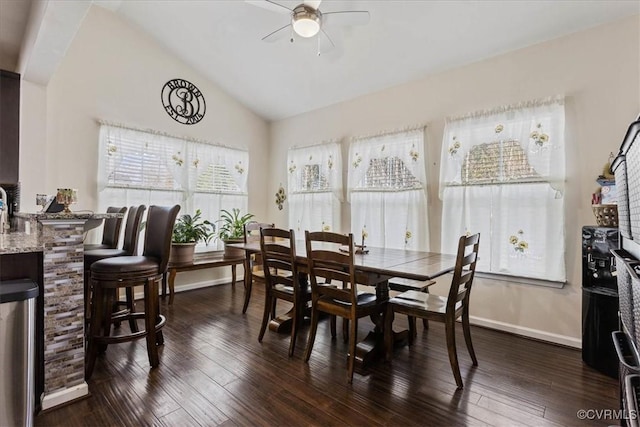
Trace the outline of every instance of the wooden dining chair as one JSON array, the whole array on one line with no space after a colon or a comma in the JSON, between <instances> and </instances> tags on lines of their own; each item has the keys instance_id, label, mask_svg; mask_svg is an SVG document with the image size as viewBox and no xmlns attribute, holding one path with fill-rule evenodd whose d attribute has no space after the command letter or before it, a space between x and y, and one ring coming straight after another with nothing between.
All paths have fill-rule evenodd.
<instances>
[{"instance_id":1,"label":"wooden dining chair","mask_svg":"<svg viewBox=\"0 0 640 427\"><path fill-rule=\"evenodd\" d=\"M306 248L312 292L311 326L305 354L305 361L308 362L313 348L320 313L327 313L333 316L339 316L349 322L349 349L347 379L350 384L353 379L357 338L358 318L384 313L384 301L378 300L375 294L358 291L358 283L363 283L363 277L356 274L354 259L354 243L352 234L346 235L329 232L312 232L306 231ZM342 284L342 286L327 286L327 284Z\"/></svg>"},{"instance_id":2,"label":"wooden dining chair","mask_svg":"<svg viewBox=\"0 0 640 427\"><path fill-rule=\"evenodd\" d=\"M263 265L260 253L255 253L246 257L245 264L245 278L244 282L245 286L245 295L242 313L246 313L251 297L252 287L254 282L265 283L265 276L263 270ZM264 228L274 228L275 224L271 223L250 222L244 225L244 243L251 243L260 242L260 230Z\"/></svg>"},{"instance_id":3,"label":"wooden dining chair","mask_svg":"<svg viewBox=\"0 0 640 427\"><path fill-rule=\"evenodd\" d=\"M289 350L289 357L293 355L298 331L303 319L308 302L312 298L306 279L304 284L300 283L297 269L296 256L295 235L294 231L275 228L261 228L260 235L261 255L265 277L265 303L262 323L258 339L261 343L270 319L275 317L275 307L277 299L285 300L293 304L291 334Z\"/></svg>"},{"instance_id":4,"label":"wooden dining chair","mask_svg":"<svg viewBox=\"0 0 640 427\"><path fill-rule=\"evenodd\" d=\"M407 291L389 300L385 317L385 341L386 360L390 360L393 352L393 341L392 324L395 313L400 313L415 318L427 319L444 323L447 346L451 368L453 372L458 389L462 389L463 385L458 362L455 338L455 326L457 318L462 318L462 324L466 345L474 366L479 365L472 344L469 321L469 301L475 271L480 237L480 233L469 236L460 236L456 264L447 298L414 290ZM409 321L409 345L413 344L415 333L415 322Z\"/></svg>"}]
</instances>

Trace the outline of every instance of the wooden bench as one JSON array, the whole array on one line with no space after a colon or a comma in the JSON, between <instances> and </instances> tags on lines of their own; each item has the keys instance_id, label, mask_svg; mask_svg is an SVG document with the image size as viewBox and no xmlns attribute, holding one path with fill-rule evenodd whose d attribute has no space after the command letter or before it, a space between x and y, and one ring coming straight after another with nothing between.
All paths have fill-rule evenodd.
<instances>
[{"instance_id":1,"label":"wooden bench","mask_svg":"<svg viewBox=\"0 0 640 427\"><path fill-rule=\"evenodd\" d=\"M204 269L228 266L232 266L232 285L235 286L236 278L236 266L239 264L244 264L245 260L244 256L229 258L225 258L223 252L204 252L195 254L193 262L185 263L169 263L167 267L169 291L169 304L172 305L175 292L175 278L178 272ZM166 275L165 275L162 288L162 297L166 296Z\"/></svg>"}]
</instances>

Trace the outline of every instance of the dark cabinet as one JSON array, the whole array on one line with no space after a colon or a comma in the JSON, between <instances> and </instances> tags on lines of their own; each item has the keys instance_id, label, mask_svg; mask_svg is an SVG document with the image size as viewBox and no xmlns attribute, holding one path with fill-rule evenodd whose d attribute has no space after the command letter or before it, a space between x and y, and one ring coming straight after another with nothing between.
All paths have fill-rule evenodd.
<instances>
[{"instance_id":1,"label":"dark cabinet","mask_svg":"<svg viewBox=\"0 0 640 427\"><path fill-rule=\"evenodd\" d=\"M19 177L19 123L20 101L20 75L9 71L0 70L0 183L7 184L13 184L18 183Z\"/></svg>"}]
</instances>

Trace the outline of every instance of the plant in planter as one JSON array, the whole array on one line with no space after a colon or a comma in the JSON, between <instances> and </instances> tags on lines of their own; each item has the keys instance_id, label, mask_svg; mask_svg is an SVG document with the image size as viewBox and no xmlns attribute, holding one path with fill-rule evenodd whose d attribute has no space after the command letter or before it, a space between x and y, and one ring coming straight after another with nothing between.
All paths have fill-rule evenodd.
<instances>
[{"instance_id":1,"label":"plant in planter","mask_svg":"<svg viewBox=\"0 0 640 427\"><path fill-rule=\"evenodd\" d=\"M242 249L232 248L227 248L226 243L240 243L244 242L244 227L255 215L248 213L240 216L240 209L236 208L233 208L230 213L228 210L221 210L221 218L219 221L221 224L218 233L218 237L225 243L225 256L229 257L234 256L242 256L243 254Z\"/></svg>"},{"instance_id":2,"label":"plant in planter","mask_svg":"<svg viewBox=\"0 0 640 427\"><path fill-rule=\"evenodd\" d=\"M209 221L201 219L201 212L198 208L193 216L188 214L182 215L175 223L172 235L172 244L170 261L174 263L192 262L196 243L203 241L208 244L215 235L215 225Z\"/></svg>"}]
</instances>

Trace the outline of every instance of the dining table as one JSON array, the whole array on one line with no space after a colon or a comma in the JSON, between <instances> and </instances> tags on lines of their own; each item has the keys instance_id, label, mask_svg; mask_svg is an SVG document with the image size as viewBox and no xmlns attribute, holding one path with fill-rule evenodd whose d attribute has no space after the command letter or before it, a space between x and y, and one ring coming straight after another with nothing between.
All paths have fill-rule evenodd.
<instances>
[{"instance_id":1,"label":"dining table","mask_svg":"<svg viewBox=\"0 0 640 427\"><path fill-rule=\"evenodd\" d=\"M422 281L430 281L453 271L456 263L456 256L452 254L445 254L434 252L392 248L374 247L361 248L353 257L359 284L375 287L377 299L388 300L389 296L389 279L398 278ZM371 316L375 329L356 345L355 370L361 373L366 372L384 353L383 321L382 316ZM296 240L296 259L299 275L300 288L304 291L308 288L308 264L305 241L301 240ZM291 311L271 320L269 327L271 331L284 332L289 329L292 318ZM261 251L259 242L230 244L231 246L245 250L246 260L251 255ZM407 344L408 331L394 332L394 342L397 347ZM250 280L250 274L245 273L245 280Z\"/></svg>"}]
</instances>

